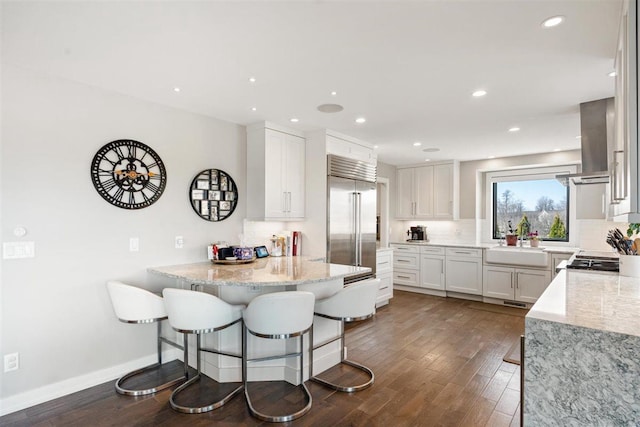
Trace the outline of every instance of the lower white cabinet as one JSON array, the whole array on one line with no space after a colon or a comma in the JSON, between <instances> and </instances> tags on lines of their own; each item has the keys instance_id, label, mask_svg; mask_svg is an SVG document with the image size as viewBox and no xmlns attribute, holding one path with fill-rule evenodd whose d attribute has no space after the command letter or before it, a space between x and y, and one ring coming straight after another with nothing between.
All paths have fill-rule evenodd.
<instances>
[{"instance_id":1,"label":"lower white cabinet","mask_svg":"<svg viewBox=\"0 0 640 427\"><path fill-rule=\"evenodd\" d=\"M393 284L418 287L420 283L420 247L413 245L403 245L393 244Z\"/></svg>"},{"instance_id":2,"label":"lower white cabinet","mask_svg":"<svg viewBox=\"0 0 640 427\"><path fill-rule=\"evenodd\" d=\"M546 270L541 270L495 266L485 266L483 273L484 289L483 296L492 298L530 303L535 303L539 297L544 291L551 281L551 273Z\"/></svg>"},{"instance_id":3,"label":"lower white cabinet","mask_svg":"<svg viewBox=\"0 0 640 427\"><path fill-rule=\"evenodd\" d=\"M390 249L378 249L376 256L376 277L380 279L380 285L376 301L376 306L386 305L393 296L393 251Z\"/></svg>"},{"instance_id":4,"label":"lower white cabinet","mask_svg":"<svg viewBox=\"0 0 640 427\"><path fill-rule=\"evenodd\" d=\"M430 289L445 291L445 253L444 248L440 247L421 247L420 264L420 287Z\"/></svg>"},{"instance_id":5,"label":"lower white cabinet","mask_svg":"<svg viewBox=\"0 0 640 427\"><path fill-rule=\"evenodd\" d=\"M446 248L445 290L451 292L455 292L478 295L482 295L483 291L483 286L482 249Z\"/></svg>"}]
</instances>

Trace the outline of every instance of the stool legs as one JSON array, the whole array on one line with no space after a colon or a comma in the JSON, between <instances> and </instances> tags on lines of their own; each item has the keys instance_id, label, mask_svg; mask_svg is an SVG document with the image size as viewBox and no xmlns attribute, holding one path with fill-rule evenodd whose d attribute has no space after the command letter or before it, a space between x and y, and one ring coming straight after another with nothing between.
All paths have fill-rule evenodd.
<instances>
[{"instance_id":1,"label":"stool legs","mask_svg":"<svg viewBox=\"0 0 640 427\"><path fill-rule=\"evenodd\" d=\"M166 343L178 348L180 348L180 346L166 339L161 336L161 320L157 322L157 355L158 361L151 365L138 369L126 374L117 380L115 385L116 391L120 394L131 396L141 396L155 393L168 388L185 381L188 377L186 375L164 383L145 389L130 389L123 386L123 383L127 380L142 373L158 369L162 366L162 342Z\"/></svg>"},{"instance_id":2,"label":"stool legs","mask_svg":"<svg viewBox=\"0 0 640 427\"><path fill-rule=\"evenodd\" d=\"M201 370L201 353L202 349L201 342L201 335L196 333L196 345L197 371L196 375L175 389L172 393L169 400L171 408L182 413L194 414L205 413L217 409L225 404L236 395L241 392L244 387L244 382L239 386L219 400L215 402L199 407L191 407L178 404L175 400L177 395L196 382L200 380L202 375ZM189 367L188 360L188 334L184 332L184 364L185 376L188 376L188 371ZM214 353L221 354L216 351L206 350Z\"/></svg>"},{"instance_id":3,"label":"stool legs","mask_svg":"<svg viewBox=\"0 0 640 427\"><path fill-rule=\"evenodd\" d=\"M345 351L345 344L344 319L340 320L340 336L317 346L314 346L312 340L312 345L311 360L313 360L313 350L321 347L337 340L341 340L340 357L340 363L347 365L362 371L368 375L369 379L362 384L354 385L341 385L325 380L313 375L313 364L310 362L310 371L309 376L310 380L330 388L338 391L351 393L363 390L371 386L374 382L375 377L373 371L367 367L358 363L349 360L344 357Z\"/></svg>"},{"instance_id":4,"label":"stool legs","mask_svg":"<svg viewBox=\"0 0 640 427\"><path fill-rule=\"evenodd\" d=\"M304 376L303 372L304 366L304 333L299 334L299 352L280 356L268 357L256 359L248 359L247 352L247 327L243 328L243 336L242 340L243 348L243 362L242 366L243 372L244 390L246 402L251 415L261 420L271 422L286 422L294 420L303 416L311 409L312 403L312 397L304 381ZM290 357L292 356L299 356L300 364L299 368L300 374L300 384L298 385L302 390L305 396L305 406L294 413L282 415L269 415L259 411L253 406L248 390L247 369L247 362L254 361L274 359L280 357Z\"/></svg>"}]
</instances>

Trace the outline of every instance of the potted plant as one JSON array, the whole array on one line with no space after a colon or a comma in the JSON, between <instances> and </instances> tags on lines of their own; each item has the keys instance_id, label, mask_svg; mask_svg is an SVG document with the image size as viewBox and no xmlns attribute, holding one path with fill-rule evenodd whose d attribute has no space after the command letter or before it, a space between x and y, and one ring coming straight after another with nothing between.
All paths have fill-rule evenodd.
<instances>
[{"instance_id":1,"label":"potted plant","mask_svg":"<svg viewBox=\"0 0 640 427\"><path fill-rule=\"evenodd\" d=\"M514 231L511 220L508 220L508 227L507 225L508 230L508 234L506 234L506 238L507 246L516 246L517 244L517 236Z\"/></svg>"},{"instance_id":2,"label":"potted plant","mask_svg":"<svg viewBox=\"0 0 640 427\"><path fill-rule=\"evenodd\" d=\"M536 231L528 233L527 238L528 236L529 243L531 247L538 247L539 245L539 235L537 229Z\"/></svg>"}]
</instances>

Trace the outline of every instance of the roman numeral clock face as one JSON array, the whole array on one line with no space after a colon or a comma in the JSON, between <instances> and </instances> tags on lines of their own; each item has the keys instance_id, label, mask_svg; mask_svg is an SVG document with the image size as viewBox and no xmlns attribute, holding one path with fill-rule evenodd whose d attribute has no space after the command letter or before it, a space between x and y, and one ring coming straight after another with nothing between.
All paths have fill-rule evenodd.
<instances>
[{"instance_id":1,"label":"roman numeral clock face","mask_svg":"<svg viewBox=\"0 0 640 427\"><path fill-rule=\"evenodd\" d=\"M156 152L146 145L140 142L132 140L116 140L105 145L95 154L91 167L91 175L94 186L100 195L107 201L115 206L125 209L138 209L147 207L157 201L164 191L166 184L166 172L164 164Z\"/></svg>"}]
</instances>

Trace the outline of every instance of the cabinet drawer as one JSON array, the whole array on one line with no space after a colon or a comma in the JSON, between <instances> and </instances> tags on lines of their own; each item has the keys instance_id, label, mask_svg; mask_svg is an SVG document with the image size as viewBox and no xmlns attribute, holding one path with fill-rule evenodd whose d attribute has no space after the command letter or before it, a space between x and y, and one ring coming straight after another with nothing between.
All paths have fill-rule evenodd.
<instances>
[{"instance_id":1,"label":"cabinet drawer","mask_svg":"<svg viewBox=\"0 0 640 427\"><path fill-rule=\"evenodd\" d=\"M443 247L428 246L424 246L420 248L420 254L437 255L445 255L445 248Z\"/></svg>"},{"instance_id":2,"label":"cabinet drawer","mask_svg":"<svg viewBox=\"0 0 640 427\"><path fill-rule=\"evenodd\" d=\"M419 253L420 251L420 247L416 245L405 245L393 244L391 245L394 249L394 255L401 252Z\"/></svg>"},{"instance_id":3,"label":"cabinet drawer","mask_svg":"<svg viewBox=\"0 0 640 427\"><path fill-rule=\"evenodd\" d=\"M396 269L398 268L403 269L419 269L419 257L420 257L419 253L396 253L393 257L393 268Z\"/></svg>"},{"instance_id":4,"label":"cabinet drawer","mask_svg":"<svg viewBox=\"0 0 640 427\"><path fill-rule=\"evenodd\" d=\"M380 279L380 283L379 288L377 299L378 301L387 300L393 297L393 279L391 271L386 273L379 274L375 275Z\"/></svg>"},{"instance_id":5,"label":"cabinet drawer","mask_svg":"<svg viewBox=\"0 0 640 427\"><path fill-rule=\"evenodd\" d=\"M396 284L411 286L419 286L419 271L405 270L397 270L393 272L393 283Z\"/></svg>"},{"instance_id":6,"label":"cabinet drawer","mask_svg":"<svg viewBox=\"0 0 640 427\"><path fill-rule=\"evenodd\" d=\"M393 255L393 251L378 251L376 257L376 271L383 271L392 270Z\"/></svg>"},{"instance_id":7,"label":"cabinet drawer","mask_svg":"<svg viewBox=\"0 0 640 427\"><path fill-rule=\"evenodd\" d=\"M481 258L482 256L482 249L474 248L446 248L446 256L468 257Z\"/></svg>"}]
</instances>

